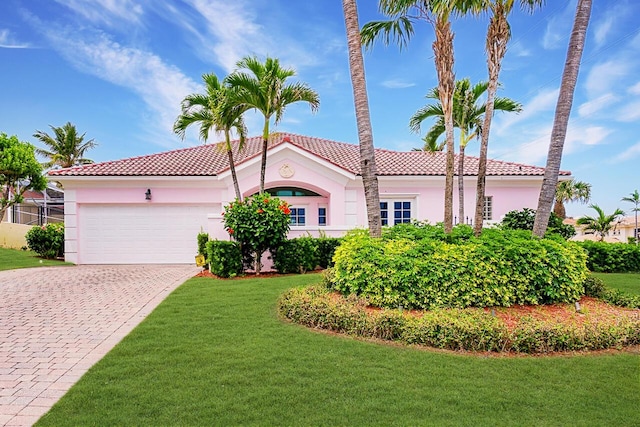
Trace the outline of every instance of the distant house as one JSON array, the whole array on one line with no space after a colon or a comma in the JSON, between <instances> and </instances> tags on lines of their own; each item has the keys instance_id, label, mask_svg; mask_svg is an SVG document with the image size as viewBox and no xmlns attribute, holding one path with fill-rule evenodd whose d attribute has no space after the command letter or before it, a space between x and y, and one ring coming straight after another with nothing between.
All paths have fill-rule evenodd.
<instances>
[{"instance_id":1,"label":"distant house","mask_svg":"<svg viewBox=\"0 0 640 427\"><path fill-rule=\"evenodd\" d=\"M629 216L620 219L615 225L615 227L604 237L604 241L612 243L628 243L630 239L636 238L640 233L640 226L636 230L635 220L635 216ZM601 236L596 236L593 232L587 231L581 226L576 224L576 220L572 218L568 218L563 222L572 225L576 228L576 236L570 239L574 241L582 241L586 240L599 241Z\"/></svg>"},{"instance_id":2,"label":"distant house","mask_svg":"<svg viewBox=\"0 0 640 427\"><path fill-rule=\"evenodd\" d=\"M47 223L62 222L64 218L64 191L53 186L49 186L45 191L27 190L23 195L23 202L12 206L6 211L4 220L10 223L30 225L42 225Z\"/></svg>"},{"instance_id":3,"label":"distant house","mask_svg":"<svg viewBox=\"0 0 640 427\"><path fill-rule=\"evenodd\" d=\"M80 264L113 263L192 263L196 252L196 234L202 230L219 239L229 239L222 222L224 206L235 198L227 156L221 144L210 144L150 155L51 171L48 175L65 186L65 249L67 261ZM338 236L355 227L366 227L367 220L360 168L358 145L292 134L281 133L274 136L269 146L265 186L267 191L287 201L292 207L290 237L318 234ZM443 220L445 157L444 153L405 152L377 149L376 154L382 217L385 226L417 219L435 223ZM499 221L509 210L536 207L544 170L535 166L491 160L488 164L488 171L484 218L487 223ZM261 137L248 138L244 151L234 153L240 187L244 197L257 193L259 185ZM467 157L465 173L465 209L471 219L474 214L477 158ZM456 222L467 222L468 218L456 218ZM563 177L570 177L570 172L562 172Z\"/></svg>"}]
</instances>

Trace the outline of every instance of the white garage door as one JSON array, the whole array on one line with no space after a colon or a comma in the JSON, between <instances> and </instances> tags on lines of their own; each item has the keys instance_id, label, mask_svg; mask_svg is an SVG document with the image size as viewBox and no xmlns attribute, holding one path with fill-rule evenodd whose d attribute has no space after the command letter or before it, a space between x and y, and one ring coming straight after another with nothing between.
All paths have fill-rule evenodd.
<instances>
[{"instance_id":1,"label":"white garage door","mask_svg":"<svg viewBox=\"0 0 640 427\"><path fill-rule=\"evenodd\" d=\"M212 206L154 205L150 204L129 206L81 205L78 210L78 253L79 263L86 264L159 264L194 263L194 257L197 253L197 234L202 230L207 230L207 214L212 212Z\"/></svg>"}]
</instances>

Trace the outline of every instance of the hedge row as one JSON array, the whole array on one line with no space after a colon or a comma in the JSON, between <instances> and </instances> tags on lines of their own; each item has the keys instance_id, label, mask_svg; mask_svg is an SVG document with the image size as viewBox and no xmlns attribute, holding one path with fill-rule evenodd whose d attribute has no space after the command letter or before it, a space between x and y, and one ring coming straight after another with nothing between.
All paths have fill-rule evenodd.
<instances>
[{"instance_id":1,"label":"hedge row","mask_svg":"<svg viewBox=\"0 0 640 427\"><path fill-rule=\"evenodd\" d=\"M285 241L272 252L273 265L277 272L282 274L293 273L302 273L320 268L326 268L333 265L332 259L336 249L343 239L326 237L317 238L309 237L302 237ZM206 248L204 252L212 273L220 277L233 277L243 273L243 255L240 245L234 241L223 241L215 240L206 242L208 235L201 233L198 237L198 245L204 244Z\"/></svg>"},{"instance_id":2,"label":"hedge row","mask_svg":"<svg viewBox=\"0 0 640 427\"><path fill-rule=\"evenodd\" d=\"M353 294L364 297L374 306L393 308L398 307L428 309L447 307L466 307L509 306L515 304L542 304L577 301L582 294L587 273L585 252L573 243L559 239L536 239L527 230L485 230L480 238L474 238L469 227L456 227L451 235L445 235L441 227L422 224L411 224L386 230L381 239L372 239L365 230L354 230L348 234L334 256L335 266L326 279L327 286L345 295Z\"/></svg>"},{"instance_id":3,"label":"hedge row","mask_svg":"<svg viewBox=\"0 0 640 427\"><path fill-rule=\"evenodd\" d=\"M594 272L640 272L640 246L633 244L610 243L602 242L585 241L578 244L587 251L588 255L587 267Z\"/></svg>"},{"instance_id":4,"label":"hedge row","mask_svg":"<svg viewBox=\"0 0 640 427\"><path fill-rule=\"evenodd\" d=\"M305 326L370 338L375 338L452 350L536 353L567 351L596 350L640 344L640 319L636 317L622 317L606 322L587 319L581 326L558 323L549 323L524 317L514 329L509 330L500 319L481 309L439 309L425 312L420 318L400 309L385 309L374 311L367 309L367 302L363 299L352 296L345 298L338 297L321 286L312 287L292 289L282 295L278 302L278 312L285 318Z\"/></svg>"}]
</instances>

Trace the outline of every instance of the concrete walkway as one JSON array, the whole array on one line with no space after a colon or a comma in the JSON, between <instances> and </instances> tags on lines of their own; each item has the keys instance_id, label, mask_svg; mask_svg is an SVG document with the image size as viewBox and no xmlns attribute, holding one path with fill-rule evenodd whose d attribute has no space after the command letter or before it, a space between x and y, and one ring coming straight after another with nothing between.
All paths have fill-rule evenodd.
<instances>
[{"instance_id":1,"label":"concrete walkway","mask_svg":"<svg viewBox=\"0 0 640 427\"><path fill-rule=\"evenodd\" d=\"M30 426L46 413L87 370L98 361L151 312L165 297L186 280L201 271L196 266L129 265L125 266L87 266L55 267L0 271L0 426Z\"/></svg>"}]
</instances>

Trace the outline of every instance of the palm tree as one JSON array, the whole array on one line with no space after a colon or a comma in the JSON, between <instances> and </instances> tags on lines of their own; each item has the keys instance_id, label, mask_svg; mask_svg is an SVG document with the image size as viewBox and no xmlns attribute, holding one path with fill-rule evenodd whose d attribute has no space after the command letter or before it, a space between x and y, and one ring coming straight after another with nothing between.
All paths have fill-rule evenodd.
<instances>
[{"instance_id":1,"label":"palm tree","mask_svg":"<svg viewBox=\"0 0 640 427\"><path fill-rule=\"evenodd\" d=\"M363 44L369 48L379 36L387 46L393 38L401 48L407 45L410 38L414 34L413 24L414 20L424 20L433 26L435 33L435 40L432 45L436 70L438 78L438 90L443 111L446 147L447 148L446 163L444 221L445 232L450 233L453 226L453 181L454 169L453 110L454 74L453 70L454 60L453 40L454 34L451 28L450 15L464 12L466 1L456 0L379 0L379 11L392 19L388 21L377 21L368 23L362 28L361 35Z\"/></svg>"},{"instance_id":2,"label":"palm tree","mask_svg":"<svg viewBox=\"0 0 640 427\"><path fill-rule=\"evenodd\" d=\"M611 215L606 215L602 209L596 204L588 206L595 210L598 215L594 217L586 216L580 218L575 222L579 225L585 225L584 230L593 231L596 236L600 236L600 241L604 240L604 237L613 229L614 231L617 225L619 217L624 215L623 211L617 208Z\"/></svg>"},{"instance_id":3,"label":"palm tree","mask_svg":"<svg viewBox=\"0 0 640 427\"><path fill-rule=\"evenodd\" d=\"M453 99L453 116L454 126L460 130L459 137L458 176L459 220L464 222L464 172L465 150L468 143L482 134L482 118L485 112L486 104L478 104L479 99L487 90L488 82L481 82L471 87L470 79L466 78L456 81ZM442 106L439 100L438 88L434 88L427 94L427 98L437 100L437 104L430 104L420 109L411 117L409 125L412 131L419 132L421 123L427 118L436 117L437 121L430 129L424 138L425 144L423 151L442 151L443 144L436 141L444 131L444 119ZM520 112L522 108L521 104L508 98L499 97L495 99L494 111Z\"/></svg>"},{"instance_id":4,"label":"palm tree","mask_svg":"<svg viewBox=\"0 0 640 427\"><path fill-rule=\"evenodd\" d=\"M582 203L586 203L590 200L591 185L587 183L573 179L570 180L558 182L556 189L554 206L553 211L559 218L564 219L566 218L566 212L564 204L568 202L578 201Z\"/></svg>"},{"instance_id":5,"label":"palm tree","mask_svg":"<svg viewBox=\"0 0 640 427\"><path fill-rule=\"evenodd\" d=\"M640 236L638 230L638 212L640 212L640 193L636 189L629 197L625 197L621 199L622 201L629 202L634 204L634 208L632 210L635 214L635 221L634 236L637 246L640 239Z\"/></svg>"},{"instance_id":6,"label":"palm tree","mask_svg":"<svg viewBox=\"0 0 640 427\"><path fill-rule=\"evenodd\" d=\"M286 79L295 75L295 70L281 67L278 59L267 57L265 62L261 63L255 55L244 58L237 62L237 70L227 76L226 81L234 90L233 103L239 107L256 110L263 114L264 118L260 184L260 193L264 192L268 142L270 133L270 119L275 116L274 126L280 122L287 106L295 102L304 101L310 104L313 113L319 108L319 95L305 83L298 83L287 84Z\"/></svg>"},{"instance_id":7,"label":"palm tree","mask_svg":"<svg viewBox=\"0 0 640 427\"><path fill-rule=\"evenodd\" d=\"M579 0L577 6L572 33L571 35L558 98L545 171L538 203L533 233L541 239L545 234L555 194L562 157L563 148L577 80L588 26L591 13L592 0Z\"/></svg>"},{"instance_id":8,"label":"palm tree","mask_svg":"<svg viewBox=\"0 0 640 427\"><path fill-rule=\"evenodd\" d=\"M360 160L370 236L381 237L381 218L379 194L372 129L370 117L362 51L356 1L352 0L343 0L343 10L345 21L347 41L349 53L349 64L353 90L360 151Z\"/></svg>"},{"instance_id":9,"label":"palm tree","mask_svg":"<svg viewBox=\"0 0 640 427\"><path fill-rule=\"evenodd\" d=\"M487 62L489 78L486 106L486 113L484 120L482 137L480 146L474 226L475 235L479 235L482 231L486 184L487 155L489 138L501 65L507 50L507 46L511 38L511 29L507 18L512 11L516 0L470 0L472 10L477 13L487 11L491 12L491 17L487 32L486 41ZM519 2L522 8L532 11L539 5L543 4L545 0L520 0Z\"/></svg>"},{"instance_id":10,"label":"palm tree","mask_svg":"<svg viewBox=\"0 0 640 427\"><path fill-rule=\"evenodd\" d=\"M93 160L84 157L86 151L98 145L93 139L84 142L85 134L79 135L75 126L69 122L61 127L49 126L55 135L51 136L45 132L38 130L32 135L48 147L48 149L38 148L34 149L36 153L50 160L41 164L45 168L51 168L55 166L66 168L78 165L93 163Z\"/></svg>"},{"instance_id":11,"label":"palm tree","mask_svg":"<svg viewBox=\"0 0 640 427\"><path fill-rule=\"evenodd\" d=\"M186 96L183 100L181 106L182 111L176 120L172 129L184 140L186 129L193 124L200 124L199 135L200 139L206 143L210 130L223 132L225 136L225 148L227 152L235 193L238 200L242 200L233 157L233 147L231 143L231 132L235 130L239 138L238 152L242 149L247 131L242 116L246 109L231 104L231 88L218 79L214 73L201 75L205 84L206 94L195 93Z\"/></svg>"}]
</instances>

